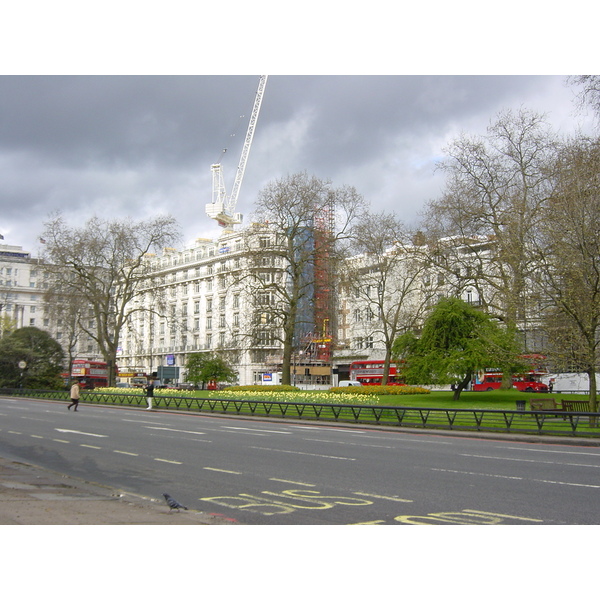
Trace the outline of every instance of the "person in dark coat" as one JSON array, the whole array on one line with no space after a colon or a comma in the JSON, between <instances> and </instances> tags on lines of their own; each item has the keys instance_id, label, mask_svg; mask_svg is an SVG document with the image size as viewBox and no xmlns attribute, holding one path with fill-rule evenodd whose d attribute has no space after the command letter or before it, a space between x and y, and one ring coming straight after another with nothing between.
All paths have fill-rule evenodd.
<instances>
[{"instance_id":1,"label":"person in dark coat","mask_svg":"<svg viewBox=\"0 0 600 600\"><path fill-rule=\"evenodd\" d=\"M147 410L152 410L152 404L154 393L154 381L153 379L149 379L147 386L145 388L146 393L146 397L148 405Z\"/></svg>"}]
</instances>

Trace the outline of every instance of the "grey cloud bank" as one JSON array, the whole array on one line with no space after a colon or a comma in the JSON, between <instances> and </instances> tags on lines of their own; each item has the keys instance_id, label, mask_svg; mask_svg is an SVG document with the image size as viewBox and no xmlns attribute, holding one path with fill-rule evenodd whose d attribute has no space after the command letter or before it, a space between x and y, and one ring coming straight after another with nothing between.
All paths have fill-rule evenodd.
<instances>
[{"instance_id":1,"label":"grey cloud bank","mask_svg":"<svg viewBox=\"0 0 600 600\"><path fill-rule=\"evenodd\" d=\"M232 187L259 76L139 76L0 76L0 234L4 235L4 243L21 245L35 253L39 247L37 240L50 213L60 210L70 224L81 223L90 217L143 219L170 213L181 223L184 240L218 236L221 230L203 211L211 196L211 163L221 160L228 190ZM334 76L282 75L269 77L237 208L249 222L258 191L271 180L303 170L339 185L354 185L376 211L393 211L409 223L416 220L426 201L440 195L444 181L434 165L443 158L443 147L462 132L480 134L501 109L525 107L546 114L554 129L563 135L591 127L591 116L576 113L574 101L575 89L566 85L563 76Z\"/></svg>"}]
</instances>

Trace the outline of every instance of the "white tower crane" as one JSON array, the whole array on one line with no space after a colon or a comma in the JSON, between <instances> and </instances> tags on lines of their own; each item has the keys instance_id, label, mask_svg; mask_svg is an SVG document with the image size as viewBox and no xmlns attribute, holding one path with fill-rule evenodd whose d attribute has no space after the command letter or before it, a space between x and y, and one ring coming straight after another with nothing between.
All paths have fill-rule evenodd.
<instances>
[{"instance_id":1,"label":"white tower crane","mask_svg":"<svg viewBox=\"0 0 600 600\"><path fill-rule=\"evenodd\" d=\"M231 227L242 222L242 214L234 213L255 129L268 76L263 74L260 79L251 116L249 121L248 128L237 171L231 195L227 196L221 163L211 165L212 175L212 202L206 205L206 214L217 221L221 227Z\"/></svg>"}]
</instances>

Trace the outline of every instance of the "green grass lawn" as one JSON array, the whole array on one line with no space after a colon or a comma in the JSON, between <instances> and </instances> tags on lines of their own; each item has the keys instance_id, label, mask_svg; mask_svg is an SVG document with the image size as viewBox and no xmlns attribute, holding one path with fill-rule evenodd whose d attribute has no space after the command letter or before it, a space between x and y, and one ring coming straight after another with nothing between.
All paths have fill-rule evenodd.
<instances>
[{"instance_id":1,"label":"green grass lawn","mask_svg":"<svg viewBox=\"0 0 600 600\"><path fill-rule=\"evenodd\" d=\"M481 392L462 391L459 402L455 402L451 391L434 391L428 394L400 395L357 395L352 392L353 388L349 388L347 393L333 393L326 391L304 391L284 392L271 390L269 386L257 386L253 391L225 390L217 392L204 390L198 391L156 390L155 394L158 404L161 396L183 396L187 397L237 399L241 400L302 402L396 406L427 408L496 410L516 410L518 400L525 400L526 410L529 410L529 399L550 398L559 403L563 399L584 399L588 396L556 393L541 394L521 392L517 390L497 390ZM132 390L120 388L117 393L143 395L143 390Z\"/></svg>"},{"instance_id":2,"label":"green grass lawn","mask_svg":"<svg viewBox=\"0 0 600 600\"><path fill-rule=\"evenodd\" d=\"M462 392L459 402L453 401L453 391L435 391L428 394L400 395L360 396L359 404L370 404L386 406L400 406L426 408L450 408L516 410L516 400L525 400L527 409L529 408L529 400L533 398L552 398L558 403L563 397L574 399L572 394L534 394L512 390L495 390L487 392ZM291 398L298 397L298 401L331 402L331 396L329 392L312 391L310 392L296 392L285 394ZM339 403L355 404L355 398L350 391L348 394L335 394L339 399ZM266 392L263 398L253 395L247 399L276 400L277 392ZM218 397L227 397L227 390L218 393ZM210 397L204 392L197 392L204 397ZM217 397L214 392L212 397Z\"/></svg>"}]
</instances>

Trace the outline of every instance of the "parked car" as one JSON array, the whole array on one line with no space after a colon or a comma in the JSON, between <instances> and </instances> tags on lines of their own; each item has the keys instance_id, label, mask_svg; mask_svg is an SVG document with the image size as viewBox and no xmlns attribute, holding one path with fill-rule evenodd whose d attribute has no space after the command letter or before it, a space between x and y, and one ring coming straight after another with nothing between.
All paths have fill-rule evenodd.
<instances>
[{"instance_id":1,"label":"parked car","mask_svg":"<svg viewBox=\"0 0 600 600\"><path fill-rule=\"evenodd\" d=\"M339 382L337 387L346 387L357 386L361 386L361 384L359 381L351 380L343 380Z\"/></svg>"}]
</instances>

